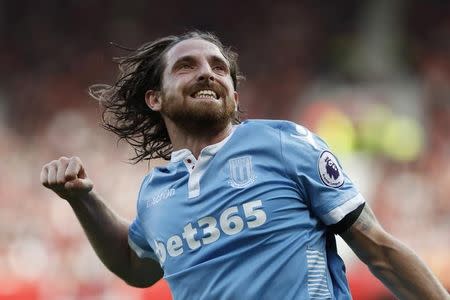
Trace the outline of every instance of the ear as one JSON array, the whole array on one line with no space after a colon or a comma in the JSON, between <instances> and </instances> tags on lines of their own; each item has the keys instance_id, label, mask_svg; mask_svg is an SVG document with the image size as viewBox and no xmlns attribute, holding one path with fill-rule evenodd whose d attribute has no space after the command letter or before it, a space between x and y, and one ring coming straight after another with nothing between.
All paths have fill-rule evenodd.
<instances>
[{"instance_id":1,"label":"ear","mask_svg":"<svg viewBox=\"0 0 450 300\"><path fill-rule=\"evenodd\" d=\"M160 111L161 109L161 99L160 94L158 91L152 90L148 90L145 94L145 101L148 107L154 111Z\"/></svg>"}]
</instances>

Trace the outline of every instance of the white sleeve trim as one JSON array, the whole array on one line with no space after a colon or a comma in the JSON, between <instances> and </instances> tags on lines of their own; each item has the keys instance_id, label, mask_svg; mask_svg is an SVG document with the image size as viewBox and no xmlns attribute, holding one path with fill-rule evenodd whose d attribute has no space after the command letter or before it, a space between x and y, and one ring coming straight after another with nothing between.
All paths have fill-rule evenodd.
<instances>
[{"instance_id":1,"label":"white sleeve trim","mask_svg":"<svg viewBox=\"0 0 450 300\"><path fill-rule=\"evenodd\" d=\"M365 202L364 198L361 194L357 194L356 196L350 199L339 206L335 208L328 213L324 215L323 215L322 219L325 223L327 225L332 225L337 223L342 220L345 216L354 210L360 205Z\"/></svg>"},{"instance_id":2,"label":"white sleeve trim","mask_svg":"<svg viewBox=\"0 0 450 300\"><path fill-rule=\"evenodd\" d=\"M135 243L133 241L129 236L128 239L128 243L130 247L136 254L139 258L148 258L158 261L158 260L154 252L152 251L148 251L144 250Z\"/></svg>"}]
</instances>

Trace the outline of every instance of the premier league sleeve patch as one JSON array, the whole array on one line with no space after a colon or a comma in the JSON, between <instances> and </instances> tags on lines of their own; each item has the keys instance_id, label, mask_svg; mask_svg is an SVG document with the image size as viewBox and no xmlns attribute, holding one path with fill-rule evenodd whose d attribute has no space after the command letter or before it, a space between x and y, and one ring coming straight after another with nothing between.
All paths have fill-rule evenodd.
<instances>
[{"instance_id":1,"label":"premier league sleeve patch","mask_svg":"<svg viewBox=\"0 0 450 300\"><path fill-rule=\"evenodd\" d=\"M322 181L325 185L336 188L342 186L344 182L344 175L340 166L335 156L331 152L327 151L323 151L320 156L318 162L318 170Z\"/></svg>"}]
</instances>

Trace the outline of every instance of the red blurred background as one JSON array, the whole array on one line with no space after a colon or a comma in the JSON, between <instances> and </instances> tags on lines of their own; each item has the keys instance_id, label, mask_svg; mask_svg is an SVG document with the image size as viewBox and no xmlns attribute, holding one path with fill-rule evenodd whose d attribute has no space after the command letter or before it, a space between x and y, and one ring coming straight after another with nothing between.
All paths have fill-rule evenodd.
<instances>
[{"instance_id":1,"label":"red blurred background","mask_svg":"<svg viewBox=\"0 0 450 300\"><path fill-rule=\"evenodd\" d=\"M164 282L145 290L128 287L104 268L96 257L68 205L40 186L39 173L42 165L61 156L77 155L82 158L99 191L116 211L130 219L134 216L138 187L143 176L160 161L133 166L126 162L131 153L125 144L116 145L115 137L100 128L100 110L97 103L86 95L87 86L94 83L113 82L117 73L111 58L125 53L109 45L110 41L132 47L159 37L194 29L213 31L239 53L241 68L247 78L240 87L241 102L247 118L266 118L287 119L304 124L324 138L339 156L343 165L367 199L384 227L415 250L430 266L446 286L450 288L450 104L450 13L448 1L391 0L339 1L183 1L24 1L0 1L0 299L169 299L170 295ZM346 262L354 299L394 299L389 293L343 243L339 242L340 252Z\"/></svg>"}]
</instances>

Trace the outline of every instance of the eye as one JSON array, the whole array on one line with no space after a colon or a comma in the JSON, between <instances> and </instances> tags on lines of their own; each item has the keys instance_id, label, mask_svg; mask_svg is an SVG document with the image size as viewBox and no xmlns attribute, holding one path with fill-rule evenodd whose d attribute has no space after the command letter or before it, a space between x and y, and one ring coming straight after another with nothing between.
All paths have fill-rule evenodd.
<instances>
[{"instance_id":1,"label":"eye","mask_svg":"<svg viewBox=\"0 0 450 300\"><path fill-rule=\"evenodd\" d=\"M225 72L227 72L227 67L224 65L218 64L220 65L215 65L213 68L214 71Z\"/></svg>"},{"instance_id":2,"label":"eye","mask_svg":"<svg viewBox=\"0 0 450 300\"><path fill-rule=\"evenodd\" d=\"M193 66L189 64L185 63L187 64L181 64L179 67L179 69L184 70L188 70L193 69Z\"/></svg>"}]
</instances>

